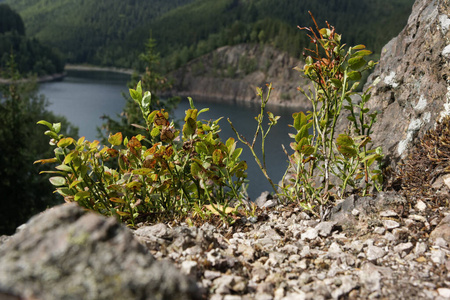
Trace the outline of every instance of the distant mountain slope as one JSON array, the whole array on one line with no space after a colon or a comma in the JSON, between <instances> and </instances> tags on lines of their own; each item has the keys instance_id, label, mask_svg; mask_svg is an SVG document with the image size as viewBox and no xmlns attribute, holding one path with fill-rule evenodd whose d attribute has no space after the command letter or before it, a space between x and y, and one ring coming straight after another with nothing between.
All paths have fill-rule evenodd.
<instances>
[{"instance_id":1,"label":"distant mountain slope","mask_svg":"<svg viewBox=\"0 0 450 300\"><path fill-rule=\"evenodd\" d=\"M380 51L382 46L401 30L406 23L414 0L257 0L132 0L128 1L112 0L60 0L56 1L42 0L7 0L23 17L29 34L57 47L66 54L69 62L87 62L103 65L112 65L126 67L136 67L136 55L143 51L144 41L151 36L156 39L165 66L169 69L174 69L194 58L226 45L233 45L243 43L265 43L288 52L295 57L299 57L306 42L306 35L295 27L311 25L311 20L307 12L311 10L322 27L327 19L351 43L364 43L373 50Z\"/></svg>"},{"instance_id":2,"label":"distant mountain slope","mask_svg":"<svg viewBox=\"0 0 450 300\"><path fill-rule=\"evenodd\" d=\"M88 62L96 60L105 48L114 47L126 38L129 32L140 25L149 23L153 19L178 6L188 3L194 0L132 0L128 1L116 0L60 0L56 1L42 0L7 0L11 7L20 13L25 22L27 33L46 43L56 47L66 54L69 61L78 62Z\"/></svg>"}]
</instances>

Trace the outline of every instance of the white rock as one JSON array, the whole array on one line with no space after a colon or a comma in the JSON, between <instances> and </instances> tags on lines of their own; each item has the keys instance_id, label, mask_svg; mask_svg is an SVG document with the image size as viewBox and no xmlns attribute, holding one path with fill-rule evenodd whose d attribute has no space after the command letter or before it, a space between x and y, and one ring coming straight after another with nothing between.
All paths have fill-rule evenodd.
<instances>
[{"instance_id":1,"label":"white rock","mask_svg":"<svg viewBox=\"0 0 450 300\"><path fill-rule=\"evenodd\" d=\"M301 236L301 240L306 240L304 239L312 240L316 239L318 236L318 230L315 228L308 228Z\"/></svg>"},{"instance_id":2,"label":"white rock","mask_svg":"<svg viewBox=\"0 0 450 300\"><path fill-rule=\"evenodd\" d=\"M181 270L184 274L189 275L196 275L194 274L198 271L197 270L198 263L194 261L186 260L188 261L183 261L181 264Z\"/></svg>"},{"instance_id":3,"label":"white rock","mask_svg":"<svg viewBox=\"0 0 450 300\"><path fill-rule=\"evenodd\" d=\"M386 229L383 227L377 227L372 231L376 234L383 235L385 233Z\"/></svg>"},{"instance_id":4,"label":"white rock","mask_svg":"<svg viewBox=\"0 0 450 300\"><path fill-rule=\"evenodd\" d=\"M390 230L400 227L400 224L397 222L393 220L383 220L383 224L386 229L389 230Z\"/></svg>"},{"instance_id":5,"label":"white rock","mask_svg":"<svg viewBox=\"0 0 450 300\"><path fill-rule=\"evenodd\" d=\"M424 211L426 208L427 207L425 203L421 200L419 200L416 205L415 207L420 211Z\"/></svg>"},{"instance_id":6,"label":"white rock","mask_svg":"<svg viewBox=\"0 0 450 300\"><path fill-rule=\"evenodd\" d=\"M398 216L397 213L391 210L388 210L380 212L380 216L383 217L396 217Z\"/></svg>"},{"instance_id":7,"label":"white rock","mask_svg":"<svg viewBox=\"0 0 450 300\"><path fill-rule=\"evenodd\" d=\"M367 259L370 261L373 261L383 257L386 255L386 251L379 247L375 246L369 245L366 252Z\"/></svg>"},{"instance_id":8,"label":"white rock","mask_svg":"<svg viewBox=\"0 0 450 300\"><path fill-rule=\"evenodd\" d=\"M284 300L301 300L306 299L306 295L305 293L301 291L297 291L296 293L290 293L281 299Z\"/></svg>"},{"instance_id":9,"label":"white rock","mask_svg":"<svg viewBox=\"0 0 450 300\"><path fill-rule=\"evenodd\" d=\"M426 251L428 247L426 243L422 242L418 242L415 247L414 252L416 255L420 255L426 252Z\"/></svg>"},{"instance_id":10,"label":"white rock","mask_svg":"<svg viewBox=\"0 0 450 300\"><path fill-rule=\"evenodd\" d=\"M450 288L439 288L437 289L438 293L441 297L450 298Z\"/></svg>"},{"instance_id":11,"label":"white rock","mask_svg":"<svg viewBox=\"0 0 450 300\"><path fill-rule=\"evenodd\" d=\"M410 242L406 242L408 243L402 243L394 247L394 251L397 253L400 253L405 251L408 252L413 248L413 244Z\"/></svg>"},{"instance_id":12,"label":"white rock","mask_svg":"<svg viewBox=\"0 0 450 300\"><path fill-rule=\"evenodd\" d=\"M438 264L442 264L446 262L446 254L443 250L439 249L432 249L431 254L431 259L434 263Z\"/></svg>"}]
</instances>

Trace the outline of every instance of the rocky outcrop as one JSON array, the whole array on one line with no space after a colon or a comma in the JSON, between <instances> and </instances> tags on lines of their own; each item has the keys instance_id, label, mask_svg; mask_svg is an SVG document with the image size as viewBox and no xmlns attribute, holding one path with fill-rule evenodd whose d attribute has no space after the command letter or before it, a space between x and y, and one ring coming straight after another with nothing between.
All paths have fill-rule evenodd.
<instances>
[{"instance_id":1,"label":"rocky outcrop","mask_svg":"<svg viewBox=\"0 0 450 300\"><path fill-rule=\"evenodd\" d=\"M367 84L371 84L378 76L381 80L373 89L369 107L381 112L375 125L373 137L374 145L381 145L393 164L406 157L411 146L428 130L434 127L437 121L446 116L450 115L450 3L446 0L417 0L413 7L412 13L406 26L401 33L383 48L380 61Z\"/></svg>"},{"instance_id":2,"label":"rocky outcrop","mask_svg":"<svg viewBox=\"0 0 450 300\"><path fill-rule=\"evenodd\" d=\"M34 217L15 235L4 242L0 247L0 295L14 295L29 299L200 299L201 295L196 284L183 275L169 262L159 262L134 238L130 230L113 219L107 219L96 214L86 212L75 203L56 207Z\"/></svg>"},{"instance_id":3,"label":"rocky outcrop","mask_svg":"<svg viewBox=\"0 0 450 300\"><path fill-rule=\"evenodd\" d=\"M167 94L204 99L211 101L253 101L260 102L255 91L255 87L264 87L268 83L273 83L274 90L272 92L270 103L280 105L309 107L307 100L297 89L298 85L304 87L307 83L305 79L300 77L300 73L292 68L302 65L302 62L291 57L285 53L268 46L242 44L242 45L222 47L213 52L193 60L186 65L170 74L174 81L174 88Z\"/></svg>"}]
</instances>

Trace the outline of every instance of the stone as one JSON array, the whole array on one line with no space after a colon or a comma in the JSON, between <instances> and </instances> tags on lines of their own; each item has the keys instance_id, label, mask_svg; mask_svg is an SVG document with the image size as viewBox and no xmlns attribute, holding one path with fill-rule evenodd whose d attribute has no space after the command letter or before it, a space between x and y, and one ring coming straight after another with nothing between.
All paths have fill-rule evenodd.
<instances>
[{"instance_id":1,"label":"stone","mask_svg":"<svg viewBox=\"0 0 450 300\"><path fill-rule=\"evenodd\" d=\"M441 238L445 240L449 245L450 243L450 214L443 218L437 227L431 232L430 237L431 240L435 240L439 238Z\"/></svg>"},{"instance_id":2,"label":"stone","mask_svg":"<svg viewBox=\"0 0 450 300\"><path fill-rule=\"evenodd\" d=\"M417 209L418 210L422 212L425 211L425 210L427 207L425 203L422 200L418 200L416 205L415 206Z\"/></svg>"},{"instance_id":3,"label":"stone","mask_svg":"<svg viewBox=\"0 0 450 300\"><path fill-rule=\"evenodd\" d=\"M406 254L410 252L409 251L415 246L410 242L406 242L408 243L402 243L394 247L394 252L398 253L407 252Z\"/></svg>"},{"instance_id":4,"label":"stone","mask_svg":"<svg viewBox=\"0 0 450 300\"><path fill-rule=\"evenodd\" d=\"M130 230L112 218L105 218L97 214L87 212L76 203L60 205L30 219L26 227L7 241L0 249L0 290L6 290L26 298L49 299L159 299L198 299L202 296L197 285L168 262L158 262L133 236Z\"/></svg>"},{"instance_id":5,"label":"stone","mask_svg":"<svg viewBox=\"0 0 450 300\"><path fill-rule=\"evenodd\" d=\"M309 228L302 234L301 235L301 240L313 240L317 238L319 234L318 230L315 228Z\"/></svg>"},{"instance_id":6,"label":"stone","mask_svg":"<svg viewBox=\"0 0 450 300\"><path fill-rule=\"evenodd\" d=\"M432 249L431 254L431 260L435 263L441 265L439 264L444 264L446 261L446 255L445 251L439 248L437 249Z\"/></svg>"},{"instance_id":7,"label":"stone","mask_svg":"<svg viewBox=\"0 0 450 300\"><path fill-rule=\"evenodd\" d=\"M334 227L336 223L337 222L327 222L323 221L325 222L320 222L315 228L318 232L320 236L326 237L330 235L331 235L332 230Z\"/></svg>"},{"instance_id":8,"label":"stone","mask_svg":"<svg viewBox=\"0 0 450 300\"><path fill-rule=\"evenodd\" d=\"M438 288L437 290L439 295L442 297L446 298L450 298L450 288Z\"/></svg>"},{"instance_id":9,"label":"stone","mask_svg":"<svg viewBox=\"0 0 450 300\"><path fill-rule=\"evenodd\" d=\"M390 230L400 227L400 225L397 221L391 220L383 220L383 224L386 229L389 230Z\"/></svg>"},{"instance_id":10,"label":"stone","mask_svg":"<svg viewBox=\"0 0 450 300\"><path fill-rule=\"evenodd\" d=\"M450 89L447 81L450 76L450 60L442 56L443 50L447 47L450 36L450 30L440 30L442 24L438 16L450 16L450 5L447 1L416 0L407 24L400 34L389 42L382 50L380 61L369 78L365 88L375 83L376 77L381 79L374 87L371 92L371 98L368 104L368 108L378 111L377 121L372 128L373 145L382 147L387 161L395 168L398 161L406 157L413 144L428 130L432 128L442 117L450 114Z\"/></svg>"},{"instance_id":11,"label":"stone","mask_svg":"<svg viewBox=\"0 0 450 300\"><path fill-rule=\"evenodd\" d=\"M183 261L181 265L181 270L184 274L192 276L195 276L197 272L198 263L195 261Z\"/></svg>"},{"instance_id":12,"label":"stone","mask_svg":"<svg viewBox=\"0 0 450 300\"><path fill-rule=\"evenodd\" d=\"M369 245L366 252L367 259L370 261L375 261L380 258L384 257L386 255L386 251L379 247L371 245Z\"/></svg>"}]
</instances>

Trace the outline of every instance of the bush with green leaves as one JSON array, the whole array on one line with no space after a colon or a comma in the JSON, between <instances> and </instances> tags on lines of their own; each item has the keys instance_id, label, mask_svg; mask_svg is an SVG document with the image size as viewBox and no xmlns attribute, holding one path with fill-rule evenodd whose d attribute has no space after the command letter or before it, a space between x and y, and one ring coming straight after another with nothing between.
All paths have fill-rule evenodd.
<instances>
[{"instance_id":1,"label":"bush with green leaves","mask_svg":"<svg viewBox=\"0 0 450 300\"><path fill-rule=\"evenodd\" d=\"M139 220L169 218L184 216L196 211L202 214L205 206L228 222L234 222L229 212L230 201L240 201L246 197L244 188L247 164L239 159L243 148L236 148L236 142L231 138L224 143L219 139L220 119L213 121L199 121L198 116L207 109L198 111L190 98L191 108L187 110L182 131L175 129L173 121L169 122L168 112L161 110L151 110L151 92L143 92L139 82L136 89L130 89L130 95L139 106L146 124L145 135L140 134L129 138L123 138L121 133L111 134L108 140L110 146L101 146L98 141L90 142L82 138L76 140L59 134L61 124L54 124L44 121L37 122L48 127L46 133L51 139L51 144L55 146L55 157L36 161L42 163L54 162L58 164L55 171L45 171L56 175L50 179L56 190L68 202L76 201L82 206L105 215L112 215L133 226ZM118 168L108 167L108 161L118 159Z\"/></svg>"},{"instance_id":2,"label":"bush with green leaves","mask_svg":"<svg viewBox=\"0 0 450 300\"><path fill-rule=\"evenodd\" d=\"M311 104L313 111L293 113L293 126L296 132L289 135L295 140L289 145L294 152L290 156L285 149L289 164L281 185L277 187L268 174L265 161L265 142L272 126L276 125L278 117L267 111L269 122L265 130L263 124L264 113L273 86L268 84L268 92L265 97L262 89L258 88L257 93L261 100L261 113L256 117L257 125L252 144L236 131L233 124L229 121L239 140L250 149L258 165L280 199L296 200L305 209L324 218L328 206L334 203L330 200L342 198L351 189L364 195L374 187L380 190L382 181L380 166L382 155L381 148L370 149L372 127L376 119L377 113L370 113L366 105L370 98L369 89L361 93L357 91L362 72L371 68L376 64L372 61L366 62L366 57L372 53L362 45L347 48L341 42L341 35L337 34L334 28L328 24L326 28L319 29L313 17L316 28L298 28L308 31L314 49L305 49L309 53L303 68L295 68L313 83L308 93L299 88ZM349 124L347 132L335 133L343 110L347 111ZM262 136L261 140L262 160L255 153L255 143L259 134ZM351 98L355 96L361 98L355 102Z\"/></svg>"},{"instance_id":3,"label":"bush with green leaves","mask_svg":"<svg viewBox=\"0 0 450 300\"><path fill-rule=\"evenodd\" d=\"M327 24L326 28L320 29L312 16L316 28L298 28L309 31L308 35L314 48L306 50L308 54L303 68L297 68L311 81L313 88L306 91L299 89L311 103L312 111L295 113L293 126L296 131L292 136L295 140L290 146L295 152L290 157L290 166L293 176L283 188L283 194L289 198L297 198L304 207L311 210L318 205L322 217L329 200L343 198L350 188L354 191L358 191L365 195L373 187L380 189L382 178L379 165L383 156L381 148L369 149L371 141L372 126L376 120L377 113L370 113L366 105L370 98L369 89L361 93L357 91L362 72L371 68L376 64L372 61L367 61L366 57L372 53L363 45L346 48L345 44L341 44L341 36L335 32L335 28ZM349 124L347 131L337 134L336 129L343 110L347 111Z\"/></svg>"}]
</instances>

